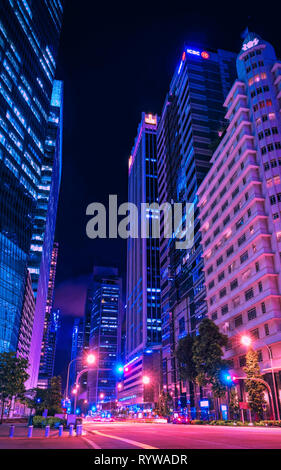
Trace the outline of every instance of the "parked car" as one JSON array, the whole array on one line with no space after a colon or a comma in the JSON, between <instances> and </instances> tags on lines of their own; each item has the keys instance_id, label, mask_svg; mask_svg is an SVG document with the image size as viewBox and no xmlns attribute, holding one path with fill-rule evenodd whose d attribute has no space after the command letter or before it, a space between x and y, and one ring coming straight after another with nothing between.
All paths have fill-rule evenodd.
<instances>
[{"instance_id":1,"label":"parked car","mask_svg":"<svg viewBox=\"0 0 281 470\"><path fill-rule=\"evenodd\" d=\"M174 415L172 422L174 424L190 424L191 421L190 418L184 415Z\"/></svg>"}]
</instances>

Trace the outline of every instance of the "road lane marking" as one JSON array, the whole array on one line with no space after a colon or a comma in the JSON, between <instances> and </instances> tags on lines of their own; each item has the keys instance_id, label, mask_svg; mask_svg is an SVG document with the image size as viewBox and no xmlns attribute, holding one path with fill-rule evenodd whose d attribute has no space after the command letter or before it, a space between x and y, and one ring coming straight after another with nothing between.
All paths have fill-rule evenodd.
<instances>
[{"instance_id":1,"label":"road lane marking","mask_svg":"<svg viewBox=\"0 0 281 470\"><path fill-rule=\"evenodd\" d=\"M95 449L100 449L102 448L95 443L95 442L90 440L85 437L82 437L82 439L86 441L89 445Z\"/></svg>"},{"instance_id":2,"label":"road lane marking","mask_svg":"<svg viewBox=\"0 0 281 470\"><path fill-rule=\"evenodd\" d=\"M119 437L112 435L103 433L99 431L89 431L94 434L94 433L99 435L113 439L119 440L130 444L134 445L143 449L157 449L159 448L151 446L147 444L146 444L136 441L124 438Z\"/></svg>"}]
</instances>

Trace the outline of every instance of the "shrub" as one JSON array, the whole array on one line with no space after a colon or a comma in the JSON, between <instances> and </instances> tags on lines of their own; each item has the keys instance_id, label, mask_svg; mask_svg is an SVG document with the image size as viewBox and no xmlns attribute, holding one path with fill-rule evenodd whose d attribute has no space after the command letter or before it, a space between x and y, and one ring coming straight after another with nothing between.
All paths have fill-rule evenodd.
<instances>
[{"instance_id":1,"label":"shrub","mask_svg":"<svg viewBox=\"0 0 281 470\"><path fill-rule=\"evenodd\" d=\"M260 426L267 426L271 427L274 426L281 427L281 421L273 420L262 420L257 423L255 423L255 425Z\"/></svg>"},{"instance_id":2,"label":"shrub","mask_svg":"<svg viewBox=\"0 0 281 470\"><path fill-rule=\"evenodd\" d=\"M203 424L207 424L210 422L198 419L194 419L196 420L191 420L191 424L199 425Z\"/></svg>"},{"instance_id":3,"label":"shrub","mask_svg":"<svg viewBox=\"0 0 281 470\"><path fill-rule=\"evenodd\" d=\"M66 424L66 421L63 419L56 417L49 417L45 418L42 416L34 416L33 419L33 423L34 427L39 427L43 428L47 425L48 425L52 428L57 427L62 424Z\"/></svg>"}]
</instances>

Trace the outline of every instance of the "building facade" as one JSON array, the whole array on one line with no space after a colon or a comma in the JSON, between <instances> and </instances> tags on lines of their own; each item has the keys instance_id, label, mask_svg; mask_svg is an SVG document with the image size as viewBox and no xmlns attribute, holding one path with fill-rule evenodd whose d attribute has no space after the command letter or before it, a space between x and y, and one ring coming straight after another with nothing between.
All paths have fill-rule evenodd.
<instances>
[{"instance_id":1,"label":"building facade","mask_svg":"<svg viewBox=\"0 0 281 470\"><path fill-rule=\"evenodd\" d=\"M35 385L39 374L41 346L43 337L45 314L48 304L48 299L50 276L52 276L52 259L56 220L61 178L62 158L63 103L63 85L61 81L54 80L47 131L44 148L44 154L43 163L41 169L41 176L40 183L38 187L37 206L35 211L33 229L28 267L31 274L33 288L36 300L30 356L30 368L29 372L30 376L29 380L31 388Z\"/></svg>"},{"instance_id":2,"label":"building facade","mask_svg":"<svg viewBox=\"0 0 281 470\"><path fill-rule=\"evenodd\" d=\"M82 368L83 364L82 361L83 353L84 327L84 323L82 318L75 318L72 333L71 359L72 363L70 367L69 384L69 389L66 394L68 396L70 395L70 391L75 383L77 374Z\"/></svg>"},{"instance_id":3,"label":"building facade","mask_svg":"<svg viewBox=\"0 0 281 470\"><path fill-rule=\"evenodd\" d=\"M126 337L124 379L119 395L120 405L138 405L142 407L149 403L151 404L158 400L160 377L161 318L160 303L159 239L152 236L152 222L159 223L159 210L146 208L142 215L141 204L151 205L158 202L156 139L158 116L150 114L142 113L142 117L129 161L128 202L134 204L138 210L138 223L139 233L136 238L130 237L127 243L127 282L126 305ZM141 236L140 231L144 221L149 231L147 237ZM145 375L150 376L152 384L146 388L142 381ZM153 374L152 365L158 359L158 371ZM149 399L145 396L149 388Z\"/></svg>"},{"instance_id":4,"label":"building facade","mask_svg":"<svg viewBox=\"0 0 281 470\"><path fill-rule=\"evenodd\" d=\"M119 372L117 358L117 347L118 325L122 308L122 280L118 276L118 269L110 267L101 267L95 266L93 270L92 284L93 288L92 295L91 321L90 340L90 350L97 358L92 370L88 372L88 400L91 405L103 408L108 406L112 407L116 400L117 380Z\"/></svg>"},{"instance_id":5,"label":"building facade","mask_svg":"<svg viewBox=\"0 0 281 470\"><path fill-rule=\"evenodd\" d=\"M32 283L30 274L28 270L27 270L25 291L24 295L23 306L21 314L21 319L18 339L17 350L17 356L29 360L30 348L31 344L32 332L34 318L35 304L35 300L34 293L32 287Z\"/></svg>"},{"instance_id":6,"label":"building facade","mask_svg":"<svg viewBox=\"0 0 281 470\"><path fill-rule=\"evenodd\" d=\"M159 203L194 203L194 243L190 249L176 249L175 238L169 239L164 237L164 215L161 211L160 265L161 287L162 350L163 383L173 396L177 407L180 398L186 400L186 391L180 382L175 354L177 341L187 334L196 334L200 322L206 314L207 309L205 298L203 264L196 191L208 172L213 149L225 125L223 103L231 84L236 76L235 64L236 54L222 50L204 50L185 48L180 63L175 72L167 95L158 126L157 139L158 176L159 192ZM191 390L188 399L194 401ZM187 214L183 213L183 226ZM174 232L178 231L176 226Z\"/></svg>"},{"instance_id":7,"label":"building facade","mask_svg":"<svg viewBox=\"0 0 281 470\"><path fill-rule=\"evenodd\" d=\"M38 199L45 156L45 143L53 84L63 9L61 0L55 2L39 0L30 5L27 1L2 0L0 7L0 163L0 324L0 351L15 351L18 345L25 292L27 282L27 269L35 214L38 207ZM37 353L40 360L40 348Z\"/></svg>"},{"instance_id":8,"label":"building facade","mask_svg":"<svg viewBox=\"0 0 281 470\"><path fill-rule=\"evenodd\" d=\"M47 388L51 385L51 380L54 374L54 369L56 353L56 349L58 337L60 326L60 319L61 315L59 309L52 311L49 316L48 323L48 329L46 333L44 331L42 348L41 353L40 366L37 384L39 388Z\"/></svg>"},{"instance_id":9,"label":"building facade","mask_svg":"<svg viewBox=\"0 0 281 470\"><path fill-rule=\"evenodd\" d=\"M39 369L39 379L40 385L49 385L51 379L53 375L55 357L57 337L60 321L60 315L59 310L53 311L54 292L56 271L58 252L58 244L56 241L53 246L49 280L44 324L43 337L41 348L40 364Z\"/></svg>"},{"instance_id":10,"label":"building facade","mask_svg":"<svg viewBox=\"0 0 281 470\"><path fill-rule=\"evenodd\" d=\"M280 260L281 226L280 218L281 190L281 119L280 115L281 83L281 62L277 60L273 47L254 33L249 33L245 39L237 59L238 78L234 83L224 103L228 125L226 132L212 158L212 168L198 190L199 199L208 315L230 339L225 350L225 358L231 361L233 374L238 377L246 376L244 372L246 348L241 342L242 335L251 337L253 348L258 351L261 372L272 388L273 396L274 390L271 372L273 368L280 406L281 350L281 264ZM243 381L241 381L240 399L243 399Z\"/></svg>"}]
</instances>

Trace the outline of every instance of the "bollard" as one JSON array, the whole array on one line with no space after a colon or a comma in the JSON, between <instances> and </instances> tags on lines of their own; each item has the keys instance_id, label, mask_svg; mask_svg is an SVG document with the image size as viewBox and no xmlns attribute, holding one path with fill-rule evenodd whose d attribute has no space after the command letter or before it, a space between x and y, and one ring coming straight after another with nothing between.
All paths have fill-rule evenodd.
<instances>
[{"instance_id":1,"label":"bollard","mask_svg":"<svg viewBox=\"0 0 281 470\"><path fill-rule=\"evenodd\" d=\"M76 436L79 436L80 434L80 426L78 423L76 426Z\"/></svg>"},{"instance_id":2,"label":"bollard","mask_svg":"<svg viewBox=\"0 0 281 470\"><path fill-rule=\"evenodd\" d=\"M73 434L73 427L75 426L71 425L69 427L69 436L71 436L72 438Z\"/></svg>"},{"instance_id":3,"label":"bollard","mask_svg":"<svg viewBox=\"0 0 281 470\"><path fill-rule=\"evenodd\" d=\"M45 437L48 438L50 433L50 426L48 425L46 425L45 430Z\"/></svg>"},{"instance_id":4,"label":"bollard","mask_svg":"<svg viewBox=\"0 0 281 470\"><path fill-rule=\"evenodd\" d=\"M14 437L15 426L13 424L12 426L11 424L10 429L9 437L12 438Z\"/></svg>"},{"instance_id":5,"label":"bollard","mask_svg":"<svg viewBox=\"0 0 281 470\"><path fill-rule=\"evenodd\" d=\"M32 438L33 426L34 425L30 425L29 427L28 425L28 438Z\"/></svg>"},{"instance_id":6,"label":"bollard","mask_svg":"<svg viewBox=\"0 0 281 470\"><path fill-rule=\"evenodd\" d=\"M59 437L62 437L63 433L63 425L60 425L59 428Z\"/></svg>"}]
</instances>

